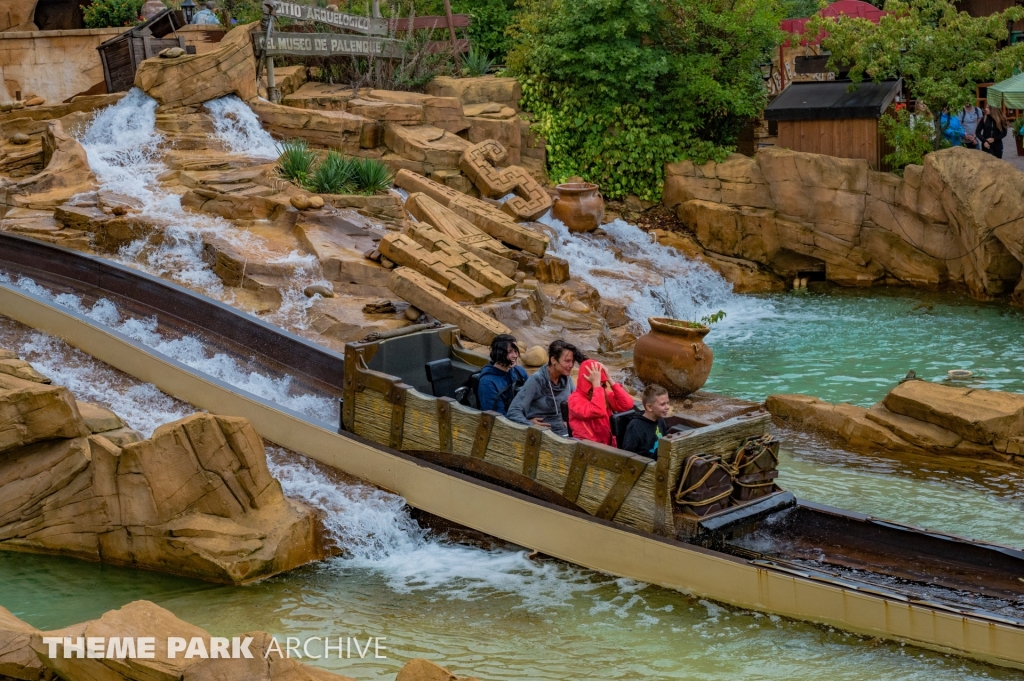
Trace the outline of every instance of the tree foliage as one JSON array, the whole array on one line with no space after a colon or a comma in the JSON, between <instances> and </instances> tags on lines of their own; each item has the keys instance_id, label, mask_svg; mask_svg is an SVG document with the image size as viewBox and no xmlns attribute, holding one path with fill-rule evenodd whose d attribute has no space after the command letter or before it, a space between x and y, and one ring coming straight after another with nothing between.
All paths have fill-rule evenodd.
<instances>
[{"instance_id":1,"label":"tree foliage","mask_svg":"<svg viewBox=\"0 0 1024 681\"><path fill-rule=\"evenodd\" d=\"M508 26L513 22L516 15L516 0L451 0L452 11L456 14L468 14L471 18L471 23L467 33L471 45L481 52L503 63L511 45L511 40L507 33ZM415 7L417 14L421 16L445 16L443 0L416 0Z\"/></svg>"},{"instance_id":2,"label":"tree foliage","mask_svg":"<svg viewBox=\"0 0 1024 681\"><path fill-rule=\"evenodd\" d=\"M141 8L146 0L93 0L93 2L83 10L84 23L87 28L101 28L132 26L139 22Z\"/></svg>"},{"instance_id":3,"label":"tree foliage","mask_svg":"<svg viewBox=\"0 0 1024 681\"><path fill-rule=\"evenodd\" d=\"M635 194L647 200L660 196L664 164L688 157L698 162L722 158L730 152L743 125L763 109L768 95L757 67L781 39L779 24L785 10L778 0L524 0L518 22L509 29L515 42L506 64L523 84L524 106L535 115L535 129L547 140L549 172L556 182L576 174L599 184L608 198Z\"/></svg>"},{"instance_id":4,"label":"tree foliage","mask_svg":"<svg viewBox=\"0 0 1024 681\"><path fill-rule=\"evenodd\" d=\"M947 106L952 112L975 100L975 85L980 82L1001 80L1011 75L1014 65L1024 62L1024 43L1000 48L1000 42L1007 39L1009 22L1024 18L1024 8L1014 7L988 16L974 17L959 11L950 0L887 0L884 7L887 13L877 25L865 19L844 16L812 19L808 24L808 35L827 32L822 46L831 52L829 67L835 69L842 64L851 64L849 78L856 82L868 79L878 81L902 76L911 96L924 102L934 114L936 129L932 147L938 149L942 139L939 114Z\"/></svg>"},{"instance_id":5,"label":"tree foliage","mask_svg":"<svg viewBox=\"0 0 1024 681\"><path fill-rule=\"evenodd\" d=\"M922 165L925 154L934 149L934 130L926 123L913 126L911 117L907 110L905 108L883 115L880 120L881 133L894 150L882 159L896 174L902 175L905 167L912 164Z\"/></svg>"}]
</instances>

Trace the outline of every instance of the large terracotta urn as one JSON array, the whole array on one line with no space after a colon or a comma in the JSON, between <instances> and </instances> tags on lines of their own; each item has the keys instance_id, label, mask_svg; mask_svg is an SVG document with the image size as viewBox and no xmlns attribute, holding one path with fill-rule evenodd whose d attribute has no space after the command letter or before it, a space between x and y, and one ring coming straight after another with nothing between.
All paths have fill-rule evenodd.
<instances>
[{"instance_id":1,"label":"large terracotta urn","mask_svg":"<svg viewBox=\"0 0 1024 681\"><path fill-rule=\"evenodd\" d=\"M554 217L566 225L570 232L577 233L595 231L601 224L605 210L603 198L596 184L584 182L571 182L555 186L559 196L555 201L552 209Z\"/></svg>"},{"instance_id":2,"label":"large terracotta urn","mask_svg":"<svg viewBox=\"0 0 1024 681\"><path fill-rule=\"evenodd\" d=\"M638 377L646 384L656 383L666 388L672 397L683 397L701 388L709 377L713 361L713 351L702 341L710 329L705 326L694 328L689 327L687 322L665 318L653 317L648 319L651 330L636 341L633 353L634 368Z\"/></svg>"}]
</instances>

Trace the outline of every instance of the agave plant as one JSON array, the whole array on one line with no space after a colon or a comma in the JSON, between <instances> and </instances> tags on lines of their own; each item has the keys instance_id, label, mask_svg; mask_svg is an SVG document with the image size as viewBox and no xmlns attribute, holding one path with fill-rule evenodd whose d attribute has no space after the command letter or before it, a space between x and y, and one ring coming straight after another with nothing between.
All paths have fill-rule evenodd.
<instances>
[{"instance_id":1,"label":"agave plant","mask_svg":"<svg viewBox=\"0 0 1024 681\"><path fill-rule=\"evenodd\" d=\"M394 178L392 170L384 163L375 159L367 158L363 159L353 159L356 167L356 185L360 193L375 194L386 192L392 185Z\"/></svg>"},{"instance_id":2,"label":"agave plant","mask_svg":"<svg viewBox=\"0 0 1024 681\"><path fill-rule=\"evenodd\" d=\"M287 179L301 185L305 184L312 170L316 157L314 152L308 148L307 142L301 138L284 142L278 146L279 154L277 166L277 173Z\"/></svg>"},{"instance_id":3,"label":"agave plant","mask_svg":"<svg viewBox=\"0 0 1024 681\"><path fill-rule=\"evenodd\" d=\"M485 75L495 66L495 60L490 58L486 52L480 51L472 46L468 53L462 60L462 71L463 75L472 77Z\"/></svg>"},{"instance_id":4,"label":"agave plant","mask_svg":"<svg viewBox=\"0 0 1024 681\"><path fill-rule=\"evenodd\" d=\"M344 157L335 150L331 150L308 178L306 185L308 189L317 193L337 194L350 193L356 183L357 163L354 159Z\"/></svg>"}]
</instances>

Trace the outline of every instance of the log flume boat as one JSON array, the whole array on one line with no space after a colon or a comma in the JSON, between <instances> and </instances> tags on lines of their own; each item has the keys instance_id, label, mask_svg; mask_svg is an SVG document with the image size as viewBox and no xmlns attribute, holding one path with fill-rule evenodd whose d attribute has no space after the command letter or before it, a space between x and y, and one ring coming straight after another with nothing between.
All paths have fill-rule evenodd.
<instances>
[{"instance_id":1,"label":"log flume boat","mask_svg":"<svg viewBox=\"0 0 1024 681\"><path fill-rule=\"evenodd\" d=\"M486 360L460 346L454 327L421 328L402 335L349 344L345 357L182 287L118 264L7 233L0 233L0 271L13 278L25 276L53 293L72 292L87 302L107 298L126 314L154 317L165 334L190 334L272 376L290 376L299 387L341 400L341 424L321 422L216 380L65 306L14 285L0 282L0 314L57 337L116 368L209 412L248 418L264 438L402 496L414 508L567 562L748 608L1024 669L1024 551L923 530L797 499L770 480L755 493L735 492L712 512L683 502L689 458L716 459L736 477L759 467L749 462L771 447L769 415L755 412L712 424L677 419L678 432L662 440L656 461L609 447L562 438L466 407L446 396Z\"/></svg>"}]
</instances>

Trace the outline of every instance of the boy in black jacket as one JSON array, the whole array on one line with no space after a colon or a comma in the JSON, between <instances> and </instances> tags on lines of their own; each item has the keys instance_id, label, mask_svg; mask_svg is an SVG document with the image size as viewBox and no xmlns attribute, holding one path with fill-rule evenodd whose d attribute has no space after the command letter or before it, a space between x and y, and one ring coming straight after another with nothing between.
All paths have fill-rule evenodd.
<instances>
[{"instance_id":1,"label":"boy in black jacket","mask_svg":"<svg viewBox=\"0 0 1024 681\"><path fill-rule=\"evenodd\" d=\"M671 409L668 391L662 386L655 384L650 384L645 389L642 395L642 402L645 409L643 415L633 418L628 425L620 447L624 450L654 459L657 459L658 441L667 433L667 426L664 419L669 415Z\"/></svg>"}]
</instances>

